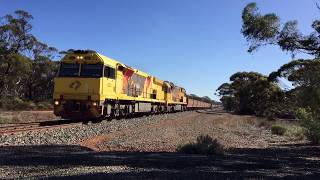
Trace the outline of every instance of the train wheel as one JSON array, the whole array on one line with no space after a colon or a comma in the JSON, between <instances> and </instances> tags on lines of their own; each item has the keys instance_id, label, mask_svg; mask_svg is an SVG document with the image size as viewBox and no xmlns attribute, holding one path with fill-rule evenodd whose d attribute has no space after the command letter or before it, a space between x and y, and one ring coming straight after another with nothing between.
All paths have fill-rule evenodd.
<instances>
[{"instance_id":1,"label":"train wheel","mask_svg":"<svg viewBox=\"0 0 320 180\"><path fill-rule=\"evenodd\" d=\"M127 111L127 107L124 108L126 109L122 109L118 112L120 113L119 116L121 118L126 118L128 114Z\"/></svg>"},{"instance_id":2,"label":"train wheel","mask_svg":"<svg viewBox=\"0 0 320 180\"><path fill-rule=\"evenodd\" d=\"M113 115L115 119L119 120L120 118L120 104L118 103L116 103L113 110Z\"/></svg>"}]
</instances>

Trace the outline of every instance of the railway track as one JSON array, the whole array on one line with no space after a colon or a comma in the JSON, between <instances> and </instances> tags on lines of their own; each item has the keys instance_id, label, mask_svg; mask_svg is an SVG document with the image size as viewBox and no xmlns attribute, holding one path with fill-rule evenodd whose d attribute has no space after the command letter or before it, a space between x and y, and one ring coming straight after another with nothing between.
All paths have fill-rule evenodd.
<instances>
[{"instance_id":1,"label":"railway track","mask_svg":"<svg viewBox=\"0 0 320 180\"><path fill-rule=\"evenodd\" d=\"M55 121L36 122L26 123L10 124L3 126L0 127L0 135L9 134L15 134L23 132L34 131L38 131L51 129L56 128L63 128L72 126L79 125L83 124L83 122L70 121L64 120L57 120Z\"/></svg>"},{"instance_id":2,"label":"railway track","mask_svg":"<svg viewBox=\"0 0 320 180\"><path fill-rule=\"evenodd\" d=\"M73 126L80 125L87 123L88 122L82 121L62 120L54 120L50 121L37 122L23 123L17 123L7 124L0 126L0 135L9 134L14 134L31 131L38 131L51 129L56 128L64 128Z\"/></svg>"}]
</instances>

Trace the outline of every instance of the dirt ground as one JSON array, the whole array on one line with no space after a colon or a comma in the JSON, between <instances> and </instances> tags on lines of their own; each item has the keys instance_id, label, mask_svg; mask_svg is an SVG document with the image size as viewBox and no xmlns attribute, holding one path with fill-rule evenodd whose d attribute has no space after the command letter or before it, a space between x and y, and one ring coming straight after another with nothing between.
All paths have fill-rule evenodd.
<instances>
[{"instance_id":1,"label":"dirt ground","mask_svg":"<svg viewBox=\"0 0 320 180\"><path fill-rule=\"evenodd\" d=\"M29 178L70 179L166 179L250 179L289 178L316 179L320 177L320 147L311 145L305 140L286 135L282 136L272 135L269 125L273 123L283 123L290 129L296 128L295 123L281 122L271 122L251 116L242 116L230 114L217 109L213 110L185 112L178 116L173 116L163 120L140 124L136 126L125 126L116 129L110 133L104 133L83 139L76 144L56 145L58 144L20 146L0 146L0 178ZM194 155L177 153L176 148L180 145L194 141L199 134L207 134L219 141L227 149L223 155ZM116 122L121 124L121 120Z\"/></svg>"},{"instance_id":2,"label":"dirt ground","mask_svg":"<svg viewBox=\"0 0 320 180\"><path fill-rule=\"evenodd\" d=\"M218 140L226 149L239 148L264 148L273 147L277 145L284 145L300 143L306 143L302 140L297 140L288 136L280 136L272 135L269 127L265 125L276 122L269 122L265 119L259 118L252 116L244 116L234 115L218 110L200 110L202 111L190 112L181 118L164 120L154 123L126 129L121 129L115 132L108 134L104 134L89 138L81 142L80 145L99 151L124 151L147 152L175 152L178 146L195 141L197 136L202 135L208 135ZM287 128L293 128L295 127L294 123L286 123Z\"/></svg>"},{"instance_id":3,"label":"dirt ground","mask_svg":"<svg viewBox=\"0 0 320 180\"><path fill-rule=\"evenodd\" d=\"M0 173L2 177L18 179L22 178L33 179L43 178L56 179L153 179L258 179L282 178L291 179L316 179L320 177L320 171L319 148L313 147L306 145L290 145L282 147L259 149L249 149L245 148L232 150L224 155L215 156L193 155L188 155L176 153L138 152L97 152L87 148L79 146L67 146L50 145L46 146L22 146L0 147Z\"/></svg>"}]
</instances>

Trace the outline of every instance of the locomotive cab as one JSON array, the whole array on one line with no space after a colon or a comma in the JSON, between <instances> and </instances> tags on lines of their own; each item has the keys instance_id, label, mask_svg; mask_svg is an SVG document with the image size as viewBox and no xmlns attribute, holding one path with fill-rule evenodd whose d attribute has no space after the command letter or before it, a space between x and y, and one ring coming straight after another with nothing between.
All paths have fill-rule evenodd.
<instances>
[{"instance_id":1,"label":"locomotive cab","mask_svg":"<svg viewBox=\"0 0 320 180\"><path fill-rule=\"evenodd\" d=\"M87 51L77 51L67 55L61 60L59 72L54 80L55 85L54 92L54 111L55 115L70 119L97 118L103 115L103 103L106 96L115 96L116 74L116 62L103 60L98 53Z\"/></svg>"}]
</instances>

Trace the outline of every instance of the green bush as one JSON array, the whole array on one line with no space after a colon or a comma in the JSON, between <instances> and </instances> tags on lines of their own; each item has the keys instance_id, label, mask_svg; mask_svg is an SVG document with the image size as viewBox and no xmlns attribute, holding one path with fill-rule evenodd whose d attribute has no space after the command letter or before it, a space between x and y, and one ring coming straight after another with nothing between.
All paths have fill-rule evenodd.
<instances>
[{"instance_id":1,"label":"green bush","mask_svg":"<svg viewBox=\"0 0 320 180\"><path fill-rule=\"evenodd\" d=\"M30 101L25 101L19 98L15 98L9 99L11 98L7 98L5 99L1 99L0 102L0 109L7 110L48 110L53 108L53 104L47 101L42 101L37 103Z\"/></svg>"},{"instance_id":2,"label":"green bush","mask_svg":"<svg viewBox=\"0 0 320 180\"><path fill-rule=\"evenodd\" d=\"M53 109L53 105L49 102L43 101L45 102L38 102L37 105L37 109L44 110L46 110Z\"/></svg>"},{"instance_id":3,"label":"green bush","mask_svg":"<svg viewBox=\"0 0 320 180\"><path fill-rule=\"evenodd\" d=\"M36 104L32 102L28 101L23 101L23 102L15 104L14 103L13 110L32 110L36 109Z\"/></svg>"},{"instance_id":4,"label":"green bush","mask_svg":"<svg viewBox=\"0 0 320 180\"><path fill-rule=\"evenodd\" d=\"M287 128L281 125L276 125L278 124L274 125L271 126L271 130L272 134L278 135L282 135L281 136L285 134L287 130Z\"/></svg>"},{"instance_id":5,"label":"green bush","mask_svg":"<svg viewBox=\"0 0 320 180\"><path fill-rule=\"evenodd\" d=\"M267 118L269 120L275 120L275 114L276 114L274 110L270 108L270 109L263 110L265 111L263 112L262 116Z\"/></svg>"},{"instance_id":6,"label":"green bush","mask_svg":"<svg viewBox=\"0 0 320 180\"><path fill-rule=\"evenodd\" d=\"M177 148L177 152L189 154L207 154L205 155L212 154L223 154L224 150L224 148L216 139L212 139L210 136L206 135L200 135L199 137L198 135L196 142L194 143L190 143L180 146Z\"/></svg>"},{"instance_id":7,"label":"green bush","mask_svg":"<svg viewBox=\"0 0 320 180\"><path fill-rule=\"evenodd\" d=\"M10 110L14 109L14 105L17 104L19 104L24 101L19 98L11 98L7 97L7 98L0 99L0 108L6 110Z\"/></svg>"},{"instance_id":8,"label":"green bush","mask_svg":"<svg viewBox=\"0 0 320 180\"><path fill-rule=\"evenodd\" d=\"M293 126L295 127L288 128L286 135L292 139L295 140L302 140L306 138L305 133L305 129L299 126Z\"/></svg>"},{"instance_id":9,"label":"green bush","mask_svg":"<svg viewBox=\"0 0 320 180\"><path fill-rule=\"evenodd\" d=\"M300 121L301 126L305 128L305 134L308 139L313 143L316 144L320 144L320 118L318 114L317 113L313 113L305 109L301 108L297 110L297 115Z\"/></svg>"}]
</instances>

